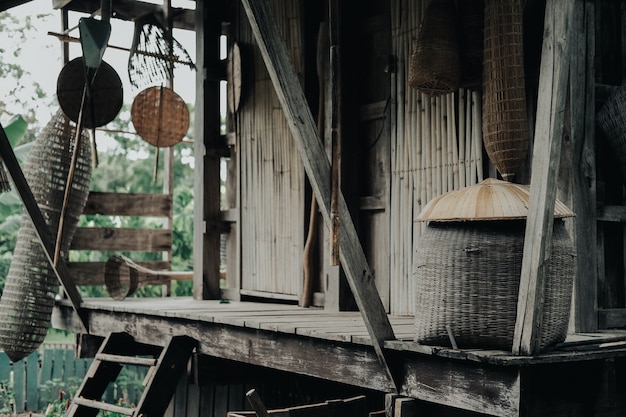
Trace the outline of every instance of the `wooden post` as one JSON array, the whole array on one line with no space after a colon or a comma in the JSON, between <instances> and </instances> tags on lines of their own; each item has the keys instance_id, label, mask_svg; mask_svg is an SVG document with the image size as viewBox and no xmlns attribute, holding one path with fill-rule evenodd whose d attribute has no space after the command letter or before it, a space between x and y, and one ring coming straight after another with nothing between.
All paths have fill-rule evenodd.
<instances>
[{"instance_id":1,"label":"wooden post","mask_svg":"<svg viewBox=\"0 0 626 417\"><path fill-rule=\"evenodd\" d=\"M326 225L330 226L330 164L322 143L318 136L316 125L305 97L303 89L298 79L283 41L279 34L267 0L242 0L246 13L291 131L322 213ZM365 323L377 356L392 382L393 378L384 355L383 344L385 340L393 340L395 337L364 253L342 193L339 191L339 213L342 220L340 224L340 261L345 270L347 279Z\"/></svg>"},{"instance_id":2,"label":"wooden post","mask_svg":"<svg viewBox=\"0 0 626 417\"><path fill-rule=\"evenodd\" d=\"M538 352L539 337L543 313L542 308L546 262L549 256L556 192L556 176L560 159L561 145L569 68L568 33L574 0L548 0L546 6L544 32L539 83L539 91L533 155L530 191L529 212L526 227L516 322L513 344L513 352L517 354L532 355Z\"/></svg>"}]
</instances>

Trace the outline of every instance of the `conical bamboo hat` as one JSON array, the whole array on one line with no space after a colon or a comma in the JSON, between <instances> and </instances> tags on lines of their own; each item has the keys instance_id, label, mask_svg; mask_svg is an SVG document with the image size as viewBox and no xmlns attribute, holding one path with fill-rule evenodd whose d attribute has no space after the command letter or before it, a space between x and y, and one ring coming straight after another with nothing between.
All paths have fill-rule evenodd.
<instances>
[{"instance_id":1,"label":"conical bamboo hat","mask_svg":"<svg viewBox=\"0 0 626 417\"><path fill-rule=\"evenodd\" d=\"M430 201L424 208L417 218L418 221L436 221L440 222L469 221L504 220L525 219L528 214L530 187L491 178L489 178L478 184L449 192ZM555 203L554 218L573 217L574 213L558 199Z\"/></svg>"}]
</instances>

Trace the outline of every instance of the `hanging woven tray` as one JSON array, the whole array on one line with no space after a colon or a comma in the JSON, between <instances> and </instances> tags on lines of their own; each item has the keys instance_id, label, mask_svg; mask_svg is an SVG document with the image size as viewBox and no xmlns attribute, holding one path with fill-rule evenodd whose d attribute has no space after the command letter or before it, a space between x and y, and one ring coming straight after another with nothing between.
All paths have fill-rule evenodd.
<instances>
[{"instance_id":1,"label":"hanging woven tray","mask_svg":"<svg viewBox=\"0 0 626 417\"><path fill-rule=\"evenodd\" d=\"M131 118L137 132L145 141L157 147L170 147L182 141L189 128L189 111L183 99L170 88L154 86L141 91L134 99L131 110Z\"/></svg>"}]
</instances>

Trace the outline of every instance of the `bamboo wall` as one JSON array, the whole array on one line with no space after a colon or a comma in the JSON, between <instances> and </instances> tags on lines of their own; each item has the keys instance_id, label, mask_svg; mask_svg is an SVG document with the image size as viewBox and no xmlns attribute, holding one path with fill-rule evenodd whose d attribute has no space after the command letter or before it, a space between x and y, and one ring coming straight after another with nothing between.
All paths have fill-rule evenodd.
<instances>
[{"instance_id":1,"label":"bamboo wall","mask_svg":"<svg viewBox=\"0 0 626 417\"><path fill-rule=\"evenodd\" d=\"M302 286L304 228L304 171L281 107L259 51L255 48L249 48L249 55L244 55L243 72L253 75L247 78L245 104L239 110L236 127L240 145L241 183L241 261L242 293L249 291L298 296ZM296 71L301 74L303 39L300 22L302 5L300 0L272 1L274 16L293 58ZM244 44L254 44L253 36L244 15L239 40Z\"/></svg>"},{"instance_id":2,"label":"bamboo wall","mask_svg":"<svg viewBox=\"0 0 626 417\"><path fill-rule=\"evenodd\" d=\"M480 182L483 178L481 118L481 100L480 93L462 89L458 93L432 98L408 86L408 72L409 60L427 2L408 0L392 0L392 52L397 58L397 71L392 82L392 95L395 99L393 110L391 134L391 160L390 267L391 285L390 308L392 314L412 314L415 290L411 278L413 256L424 224L413 221L427 202L448 191Z\"/></svg>"}]
</instances>

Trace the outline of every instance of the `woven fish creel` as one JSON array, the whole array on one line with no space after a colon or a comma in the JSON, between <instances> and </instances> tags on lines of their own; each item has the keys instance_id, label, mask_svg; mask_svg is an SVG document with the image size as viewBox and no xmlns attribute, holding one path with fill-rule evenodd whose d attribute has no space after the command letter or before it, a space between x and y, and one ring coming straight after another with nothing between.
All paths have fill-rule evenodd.
<instances>
[{"instance_id":1,"label":"woven fish creel","mask_svg":"<svg viewBox=\"0 0 626 417\"><path fill-rule=\"evenodd\" d=\"M422 236L416 254L413 274L416 286L416 341L423 344L451 346L447 330L448 325L460 348L478 348L511 350L514 334L524 239L525 221L521 220L504 221L430 222ZM573 247L562 220L555 219L550 259L547 265L547 277L544 298L542 327L540 333L540 351L563 341L567 335L574 270Z\"/></svg>"},{"instance_id":2,"label":"woven fish creel","mask_svg":"<svg viewBox=\"0 0 626 417\"><path fill-rule=\"evenodd\" d=\"M448 0L432 0L426 9L410 59L408 80L409 86L431 96L437 96L453 92L458 89L460 76L459 59L459 50L457 36L457 27L454 1Z\"/></svg>"},{"instance_id":3,"label":"woven fish creel","mask_svg":"<svg viewBox=\"0 0 626 417\"><path fill-rule=\"evenodd\" d=\"M25 212L22 217L22 223L0 303L0 346L13 362L25 357L37 349L44 339L48 330L55 296L59 287L58 281L39 242L35 227ZM59 221L74 144L75 133L74 128L64 114L59 110L41 132L29 154L29 158L24 170L26 179L49 227L51 234L55 234ZM80 215L86 202L91 175L91 153L87 135L82 134L72 190L67 208L61 251L66 255Z\"/></svg>"},{"instance_id":4,"label":"woven fish creel","mask_svg":"<svg viewBox=\"0 0 626 417\"><path fill-rule=\"evenodd\" d=\"M610 95L608 99L597 114L597 121L611 148L617 157L620 167L623 180L626 182L626 82Z\"/></svg>"},{"instance_id":5,"label":"woven fish creel","mask_svg":"<svg viewBox=\"0 0 626 417\"><path fill-rule=\"evenodd\" d=\"M489 157L505 180L511 181L524 161L529 148L529 131L526 102L524 70L523 29L523 18L521 0L486 0L485 5L483 82L483 100L482 123L484 145Z\"/></svg>"}]
</instances>

